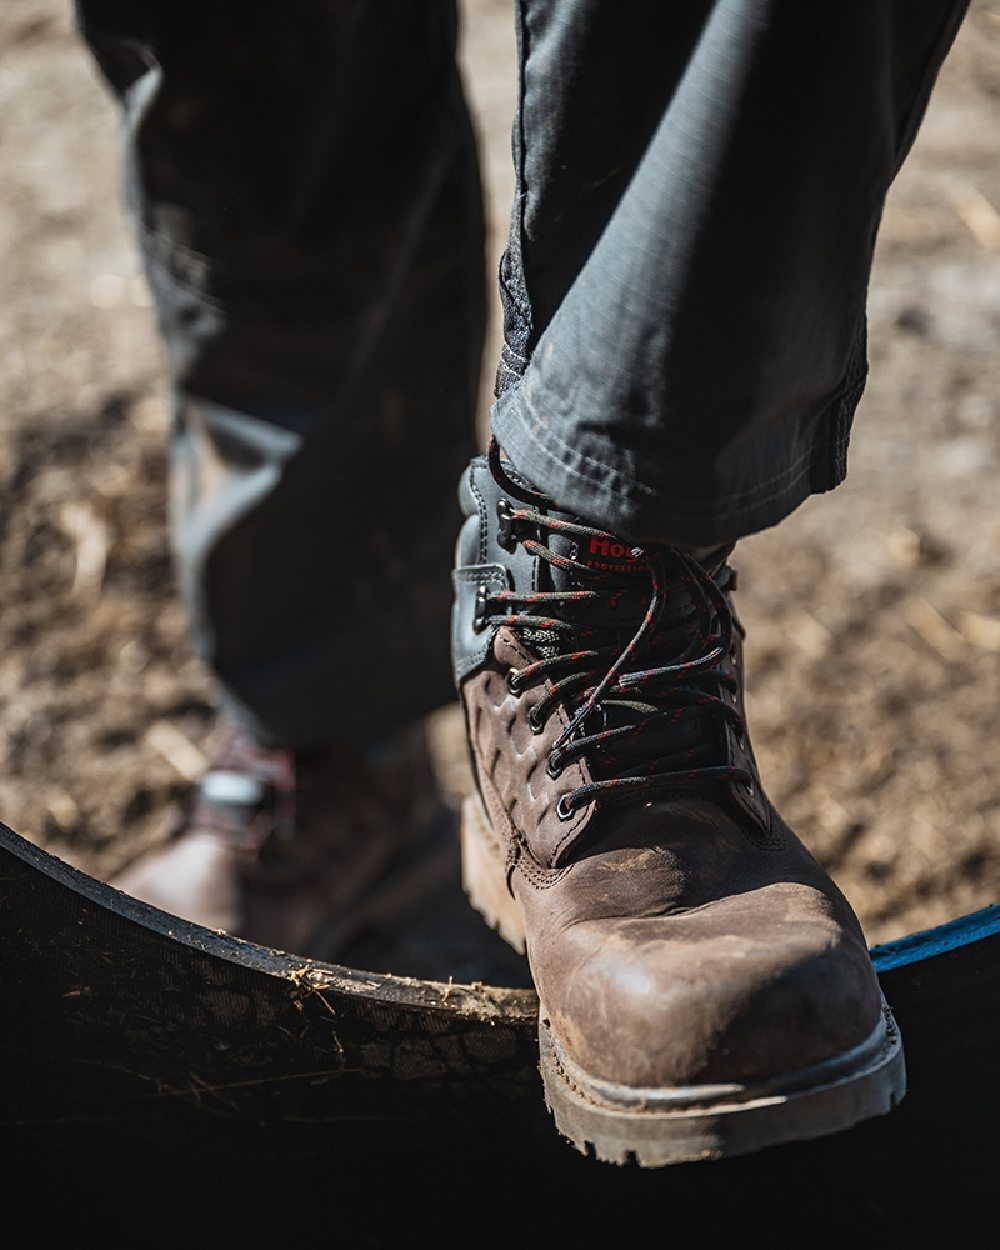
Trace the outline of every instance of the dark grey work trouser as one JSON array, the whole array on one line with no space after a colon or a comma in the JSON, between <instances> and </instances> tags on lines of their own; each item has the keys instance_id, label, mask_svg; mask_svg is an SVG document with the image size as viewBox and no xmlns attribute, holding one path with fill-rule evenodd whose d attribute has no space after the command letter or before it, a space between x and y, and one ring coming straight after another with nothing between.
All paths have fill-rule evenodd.
<instances>
[{"instance_id":1,"label":"dark grey work trouser","mask_svg":"<svg viewBox=\"0 0 1000 1250\"><path fill-rule=\"evenodd\" d=\"M380 735L452 697L447 645L450 557L458 520L454 486L472 447L484 309L482 208L474 140L456 69L454 0L78 0L81 28L123 107L128 189L176 390L173 516L180 577L198 650L216 674L227 707L263 739L302 747ZM843 478L849 426L866 377L865 304L875 235L886 191L907 151L968 0L518 0L520 94L512 138L517 179L509 245L499 268L506 329L492 426L516 466L568 510L638 540L706 544L758 531Z\"/></svg>"}]
</instances>

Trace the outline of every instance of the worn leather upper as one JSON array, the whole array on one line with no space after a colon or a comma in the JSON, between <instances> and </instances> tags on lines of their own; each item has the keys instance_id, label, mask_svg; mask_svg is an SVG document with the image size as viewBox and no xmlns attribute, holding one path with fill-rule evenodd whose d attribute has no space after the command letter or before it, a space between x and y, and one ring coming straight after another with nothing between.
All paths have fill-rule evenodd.
<instances>
[{"instance_id":1,"label":"worn leather upper","mask_svg":"<svg viewBox=\"0 0 1000 1250\"><path fill-rule=\"evenodd\" d=\"M511 691L507 676L538 657L521 632L503 624L477 629L462 590L488 575L531 586L540 576L520 546L508 557L494 540L496 490L482 462L474 462L462 491L468 518L459 543L459 557L477 561L456 570L456 668L478 788L525 925L529 961L544 1009L567 1053L591 1075L635 1087L767 1079L834 1057L868 1037L880 1021L880 994L859 922L841 892L772 808L761 789L745 727L726 731L720 748L728 760L742 762L754 780L752 795L731 784L700 785L617 803L602 795L562 819L555 808L560 797L592 779L587 757L570 763L555 777L545 768L548 754L567 721L567 709L558 706L535 733L528 714L553 684L545 676ZM742 656L739 632L725 664L739 682Z\"/></svg>"}]
</instances>

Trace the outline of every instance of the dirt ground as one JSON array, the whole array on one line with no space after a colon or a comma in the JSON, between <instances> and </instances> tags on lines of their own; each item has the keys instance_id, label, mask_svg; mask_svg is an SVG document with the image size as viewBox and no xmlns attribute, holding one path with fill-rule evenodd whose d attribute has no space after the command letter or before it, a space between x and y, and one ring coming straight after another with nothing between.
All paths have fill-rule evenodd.
<instances>
[{"instance_id":1,"label":"dirt ground","mask_svg":"<svg viewBox=\"0 0 1000 1250\"><path fill-rule=\"evenodd\" d=\"M749 716L764 779L774 800L847 890L873 943L963 914L1000 899L1000 152L1000 4L976 2L945 67L916 147L890 195L871 292L872 375L857 421L847 484L738 548L742 612L749 629ZM0 817L19 832L98 878L111 875L153 839L165 806L197 768L212 719L209 682L190 652L173 585L166 527L165 396L148 297L118 198L116 118L71 27L69 0L10 0L0 7L0 249L5 294L0 310ZM465 0L464 62L483 141L492 216L491 258L500 248L510 190L508 131L513 99L513 52L509 0ZM448 785L460 786L463 774L453 708L434 718Z\"/></svg>"}]
</instances>

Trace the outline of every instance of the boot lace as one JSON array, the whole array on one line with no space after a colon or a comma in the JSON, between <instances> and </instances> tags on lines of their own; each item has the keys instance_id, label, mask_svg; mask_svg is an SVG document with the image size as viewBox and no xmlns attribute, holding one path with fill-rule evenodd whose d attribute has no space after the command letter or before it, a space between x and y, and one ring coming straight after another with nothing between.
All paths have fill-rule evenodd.
<instances>
[{"instance_id":1,"label":"boot lace","mask_svg":"<svg viewBox=\"0 0 1000 1250\"><path fill-rule=\"evenodd\" d=\"M556 811L566 821L580 808L598 799L626 801L657 793L686 791L706 783L737 783L752 791L753 778L745 768L712 761L713 750L701 732L697 744L680 750L664 748L664 731L677 731L695 715L731 724L741 741L746 731L737 703L738 681L723 665L734 652L735 623L724 593L734 585L735 575L726 563L733 545L721 548L709 569L681 549L668 545L633 546L628 556L632 568L649 579L648 602L631 639L620 649L619 631L604 622L586 624L596 606L613 607L622 597L621 579L577 559L573 545L568 555L553 550L540 536L547 531L575 540L597 539L617 544L621 540L607 531L540 511L552 501L512 479L505 468L495 439L489 449L490 468L499 485L523 506L501 502L501 542L511 547L519 541L526 552L589 584L585 588L530 591L481 589L477 612L479 626L506 625L523 637L552 639L541 657L507 675L508 686L515 695L541 677L552 683L528 715L530 729L539 734L557 704L567 709L570 718L548 753L547 772L556 778L571 761L587 756L593 780L561 796ZM664 614L670 591L683 590L689 609L681 619ZM625 722L607 726L608 719Z\"/></svg>"}]
</instances>

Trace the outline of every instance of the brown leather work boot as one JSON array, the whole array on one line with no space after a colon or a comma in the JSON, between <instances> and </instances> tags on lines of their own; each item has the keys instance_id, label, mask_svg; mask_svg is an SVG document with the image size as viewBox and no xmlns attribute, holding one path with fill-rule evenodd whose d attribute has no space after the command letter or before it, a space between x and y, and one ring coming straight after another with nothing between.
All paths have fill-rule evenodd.
<instances>
[{"instance_id":1,"label":"brown leather work boot","mask_svg":"<svg viewBox=\"0 0 1000 1250\"><path fill-rule=\"evenodd\" d=\"M387 898L397 907L404 898L407 872L419 858L419 848L445 810L436 793L422 728L403 735L376 761L342 749L308 753L262 748L235 725L223 724L209 768L173 813L163 844L151 849L110 884L177 916L258 943L302 955L332 959L366 922L378 916Z\"/></svg>"},{"instance_id":2,"label":"brown leather work boot","mask_svg":"<svg viewBox=\"0 0 1000 1250\"><path fill-rule=\"evenodd\" d=\"M737 1154L785 1141L828 1134L890 1110L906 1090L901 1040L879 989L859 922L838 888L772 808L761 787L744 720L741 677L742 628L733 611L730 547L701 562L673 547L632 545L559 512L514 474L493 447L489 461L473 460L460 489L466 519L458 544L452 647L478 789L463 812L463 873L472 902L512 943L525 946L540 1001L540 1050L546 1098L560 1131L601 1159L650 1166Z\"/></svg>"}]
</instances>

